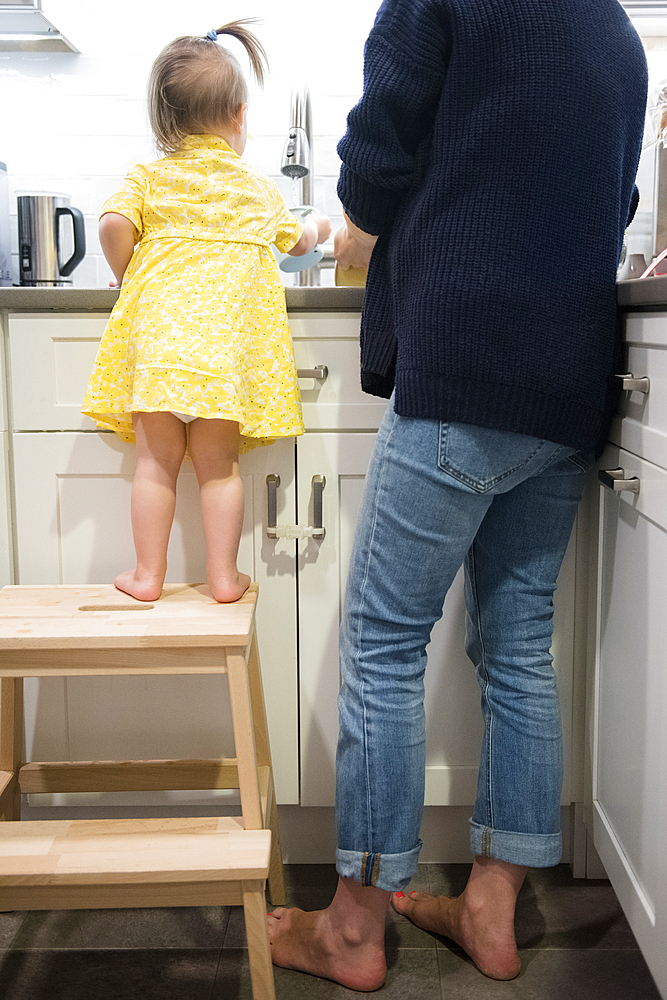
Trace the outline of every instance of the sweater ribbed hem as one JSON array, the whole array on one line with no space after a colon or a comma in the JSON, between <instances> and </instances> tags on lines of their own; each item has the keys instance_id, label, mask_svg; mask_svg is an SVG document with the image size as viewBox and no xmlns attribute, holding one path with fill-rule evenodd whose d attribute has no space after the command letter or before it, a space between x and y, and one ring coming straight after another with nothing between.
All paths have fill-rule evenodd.
<instances>
[{"instance_id":1,"label":"sweater ribbed hem","mask_svg":"<svg viewBox=\"0 0 667 1000\"><path fill-rule=\"evenodd\" d=\"M546 394L522 385L511 385L471 378L455 377L407 370L396 374L394 407L397 415L460 422L537 437L586 452L597 451L607 432L609 419L606 413L570 399ZM365 372L366 391L374 392L370 384L374 380L375 394L386 396L390 381L388 377Z\"/></svg>"}]
</instances>

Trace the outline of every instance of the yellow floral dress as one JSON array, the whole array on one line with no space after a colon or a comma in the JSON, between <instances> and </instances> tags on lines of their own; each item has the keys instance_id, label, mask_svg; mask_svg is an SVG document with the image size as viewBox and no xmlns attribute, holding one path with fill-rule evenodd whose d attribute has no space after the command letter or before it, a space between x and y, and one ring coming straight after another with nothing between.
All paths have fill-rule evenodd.
<instances>
[{"instance_id":1,"label":"yellow floral dress","mask_svg":"<svg viewBox=\"0 0 667 1000\"><path fill-rule=\"evenodd\" d=\"M304 431L290 330L287 321L284 289L270 244L286 253L300 239L301 225L288 210L276 184L236 154L223 139L209 135L189 136L179 153L130 170L120 190L105 202L102 213L113 212L127 217L138 230L139 241L123 279L122 288L101 341L82 410L104 428L115 430L123 440L135 440L131 415L133 411L171 411L195 417L226 419L240 423L241 451Z\"/></svg>"}]
</instances>

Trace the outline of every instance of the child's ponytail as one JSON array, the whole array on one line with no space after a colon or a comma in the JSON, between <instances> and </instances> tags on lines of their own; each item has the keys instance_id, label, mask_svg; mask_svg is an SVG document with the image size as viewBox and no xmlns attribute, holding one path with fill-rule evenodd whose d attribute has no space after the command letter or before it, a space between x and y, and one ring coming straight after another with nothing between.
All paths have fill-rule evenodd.
<instances>
[{"instance_id":1,"label":"child's ponytail","mask_svg":"<svg viewBox=\"0 0 667 1000\"><path fill-rule=\"evenodd\" d=\"M148 107L149 117L158 148L168 155L178 150L187 135L217 133L235 118L248 99L248 89L241 67L233 54L222 45L215 44L219 35L230 35L242 43L249 57L254 77L263 84L267 59L263 45L246 27L256 21L249 19L235 21L210 31L204 36L184 36L176 39L162 50L152 67L148 90Z\"/></svg>"},{"instance_id":2,"label":"child's ponytail","mask_svg":"<svg viewBox=\"0 0 667 1000\"><path fill-rule=\"evenodd\" d=\"M216 36L227 34L237 39L244 47L249 58L254 77L260 86L264 84L265 70L268 66L267 56L263 46L253 33L248 30L247 25L258 23L258 19L241 19L229 23L213 31L208 37L210 38L214 32Z\"/></svg>"}]
</instances>

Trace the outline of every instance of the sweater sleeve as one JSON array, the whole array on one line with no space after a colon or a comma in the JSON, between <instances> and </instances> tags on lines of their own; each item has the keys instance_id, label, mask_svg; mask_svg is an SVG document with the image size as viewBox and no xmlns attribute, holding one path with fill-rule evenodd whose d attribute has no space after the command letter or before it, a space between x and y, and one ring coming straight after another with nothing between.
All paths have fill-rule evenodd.
<instances>
[{"instance_id":1,"label":"sweater sleeve","mask_svg":"<svg viewBox=\"0 0 667 1000\"><path fill-rule=\"evenodd\" d=\"M337 147L342 163L338 187L338 194L351 220L367 233L377 234L390 224L403 197L414 183L419 145L429 136L446 75L449 58L450 41L445 4L440 0L384 0L366 43L364 55L364 91L361 99L348 116L347 132Z\"/></svg>"},{"instance_id":2,"label":"sweater sleeve","mask_svg":"<svg viewBox=\"0 0 667 1000\"><path fill-rule=\"evenodd\" d=\"M629 226L634 219L640 202L640 194L637 186L635 183L629 209L627 226Z\"/></svg>"}]
</instances>

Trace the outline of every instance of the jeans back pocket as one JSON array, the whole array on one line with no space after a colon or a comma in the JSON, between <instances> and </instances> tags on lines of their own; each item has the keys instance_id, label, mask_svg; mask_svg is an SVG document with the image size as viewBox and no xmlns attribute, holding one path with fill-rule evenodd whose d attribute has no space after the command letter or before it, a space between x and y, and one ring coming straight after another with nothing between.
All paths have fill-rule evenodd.
<instances>
[{"instance_id":1,"label":"jeans back pocket","mask_svg":"<svg viewBox=\"0 0 667 1000\"><path fill-rule=\"evenodd\" d=\"M564 446L536 437L472 425L440 421L438 464L440 469L474 492L485 493L490 491L503 492L512 488L523 480L541 471L561 452L569 450Z\"/></svg>"}]
</instances>

